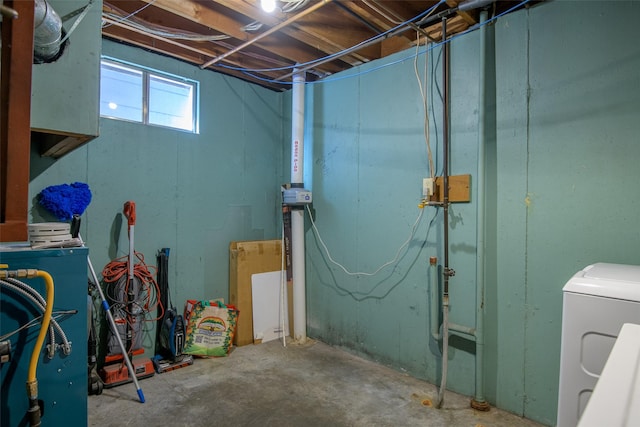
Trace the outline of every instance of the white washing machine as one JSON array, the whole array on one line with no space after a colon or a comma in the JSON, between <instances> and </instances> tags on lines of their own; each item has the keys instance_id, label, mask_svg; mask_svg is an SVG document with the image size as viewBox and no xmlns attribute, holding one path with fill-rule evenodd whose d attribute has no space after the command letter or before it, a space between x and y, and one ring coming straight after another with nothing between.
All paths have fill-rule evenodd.
<instances>
[{"instance_id":1,"label":"white washing machine","mask_svg":"<svg viewBox=\"0 0 640 427\"><path fill-rule=\"evenodd\" d=\"M575 427L578 423L624 323L640 324L640 266L602 263L598 263L589 266L575 274L563 288L563 305L561 355L557 427Z\"/></svg>"},{"instance_id":2,"label":"white washing machine","mask_svg":"<svg viewBox=\"0 0 640 427\"><path fill-rule=\"evenodd\" d=\"M625 323L622 328L591 397L580 419L578 427L632 427L640 425L640 325Z\"/></svg>"}]
</instances>

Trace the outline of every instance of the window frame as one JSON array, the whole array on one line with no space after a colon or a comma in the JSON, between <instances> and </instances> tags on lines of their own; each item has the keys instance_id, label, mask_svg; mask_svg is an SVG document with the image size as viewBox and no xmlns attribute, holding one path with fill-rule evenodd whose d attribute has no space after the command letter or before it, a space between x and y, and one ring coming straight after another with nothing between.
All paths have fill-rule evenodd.
<instances>
[{"instance_id":1,"label":"window frame","mask_svg":"<svg viewBox=\"0 0 640 427\"><path fill-rule=\"evenodd\" d=\"M137 120L117 117L104 114L100 107L100 116L108 119L117 120L133 123L139 123L145 125L195 134L199 134L199 103L200 97L198 81L130 62L109 56L101 55L100 68L105 64L127 69L136 72L142 73L142 120ZM191 124L191 129L186 129L169 125L165 125L156 123L151 123L149 119L150 81L153 76L183 85L191 86L193 96L191 108L192 117ZM100 75L100 85L102 85L102 72Z\"/></svg>"}]
</instances>

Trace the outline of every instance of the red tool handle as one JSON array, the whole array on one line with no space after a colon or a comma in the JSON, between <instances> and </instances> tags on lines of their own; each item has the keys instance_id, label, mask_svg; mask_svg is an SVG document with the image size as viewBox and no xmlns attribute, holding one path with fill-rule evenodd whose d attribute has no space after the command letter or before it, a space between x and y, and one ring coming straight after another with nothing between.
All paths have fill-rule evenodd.
<instances>
[{"instance_id":1,"label":"red tool handle","mask_svg":"<svg viewBox=\"0 0 640 427\"><path fill-rule=\"evenodd\" d=\"M132 201L128 201L124 203L124 208L123 212L126 217L128 221L128 226L129 228L134 225L135 225L136 217L135 202Z\"/></svg>"}]
</instances>

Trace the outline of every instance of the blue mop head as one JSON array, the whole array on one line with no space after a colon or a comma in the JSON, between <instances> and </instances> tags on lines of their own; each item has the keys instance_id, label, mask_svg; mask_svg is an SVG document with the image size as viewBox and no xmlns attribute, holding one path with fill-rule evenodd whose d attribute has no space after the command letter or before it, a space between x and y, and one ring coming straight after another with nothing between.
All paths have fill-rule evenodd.
<instances>
[{"instance_id":1,"label":"blue mop head","mask_svg":"<svg viewBox=\"0 0 640 427\"><path fill-rule=\"evenodd\" d=\"M91 201L92 196L88 185L84 183L76 182L69 185L66 184L50 186L42 190L39 195L39 204L49 211L60 220L65 221L71 220L74 214L81 215L84 211Z\"/></svg>"}]
</instances>

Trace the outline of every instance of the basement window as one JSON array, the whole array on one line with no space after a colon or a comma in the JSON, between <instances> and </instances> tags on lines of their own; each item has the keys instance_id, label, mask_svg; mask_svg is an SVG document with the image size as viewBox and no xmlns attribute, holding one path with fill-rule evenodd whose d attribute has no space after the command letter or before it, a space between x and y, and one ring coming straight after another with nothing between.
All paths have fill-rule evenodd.
<instances>
[{"instance_id":1,"label":"basement window","mask_svg":"<svg viewBox=\"0 0 640 427\"><path fill-rule=\"evenodd\" d=\"M101 66L100 113L102 117L129 121L198 133L198 82L192 80L136 65L108 58L102 58Z\"/></svg>"}]
</instances>

